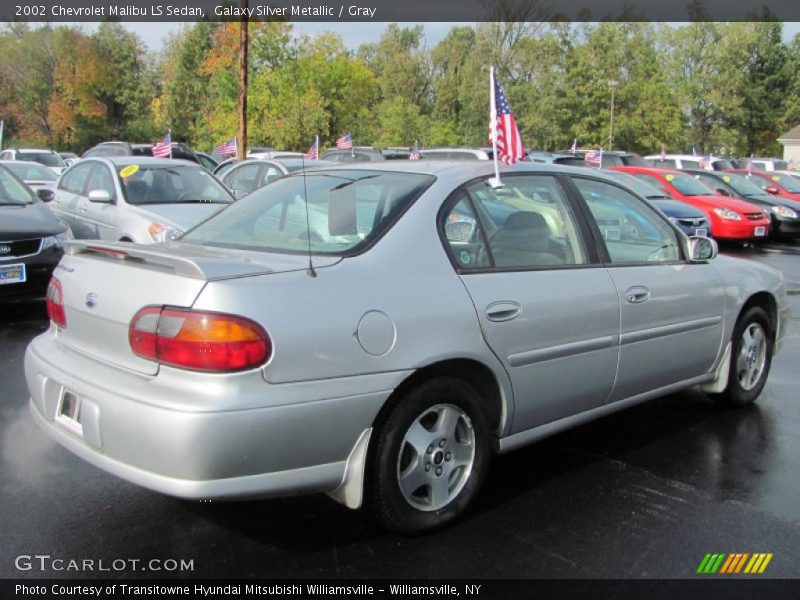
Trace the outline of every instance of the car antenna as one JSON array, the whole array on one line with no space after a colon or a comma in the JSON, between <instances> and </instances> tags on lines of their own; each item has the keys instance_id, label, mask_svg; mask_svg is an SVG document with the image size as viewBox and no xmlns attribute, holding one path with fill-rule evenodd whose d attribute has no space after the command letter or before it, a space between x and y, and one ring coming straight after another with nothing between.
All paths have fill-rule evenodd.
<instances>
[{"instance_id":1,"label":"car antenna","mask_svg":"<svg viewBox=\"0 0 800 600\"><path fill-rule=\"evenodd\" d=\"M311 278L316 278L317 274L314 268L312 258L310 219L308 201L308 195L306 175L305 164L305 156L304 152L301 156L301 167L304 195L307 231L306 232L308 252L308 267L306 272ZM300 131L304 131L304 121L302 111L300 112ZM319 151L318 144L317 146L317 152Z\"/></svg>"}]
</instances>

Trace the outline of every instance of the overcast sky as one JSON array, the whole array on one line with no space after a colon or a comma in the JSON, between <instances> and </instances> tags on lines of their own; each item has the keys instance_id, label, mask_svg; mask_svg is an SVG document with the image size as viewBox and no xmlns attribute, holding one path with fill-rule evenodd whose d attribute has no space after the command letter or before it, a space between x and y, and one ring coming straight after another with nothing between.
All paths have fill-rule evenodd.
<instances>
[{"instance_id":1,"label":"overcast sky","mask_svg":"<svg viewBox=\"0 0 800 600\"><path fill-rule=\"evenodd\" d=\"M353 23L345 22L335 23L327 22L325 23L294 23L295 29L313 35L325 30L332 31L339 34L350 49L357 49L361 44L377 41L388 23ZM162 48L165 38L181 27L181 23L157 23L129 22L122 24L125 28L138 34L142 40L151 50L158 51ZM427 47L433 47L442 39L452 27L464 23L423 23ZM789 42L800 30L800 22L784 23L784 39ZM83 24L87 32L94 30L99 24L96 23ZM405 26L415 25L415 23L400 23Z\"/></svg>"}]
</instances>

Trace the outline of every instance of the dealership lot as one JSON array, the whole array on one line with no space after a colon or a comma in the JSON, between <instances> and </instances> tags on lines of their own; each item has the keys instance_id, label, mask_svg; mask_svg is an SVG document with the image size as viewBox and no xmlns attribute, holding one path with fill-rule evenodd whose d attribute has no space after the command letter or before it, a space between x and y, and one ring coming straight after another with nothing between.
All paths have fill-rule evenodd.
<instances>
[{"instance_id":1,"label":"dealership lot","mask_svg":"<svg viewBox=\"0 0 800 600\"><path fill-rule=\"evenodd\" d=\"M697 391L675 394L617 414L496 459L484 492L470 518L444 531L415 539L386 534L363 514L346 509L323 496L224 504L181 501L136 487L92 467L49 440L31 421L21 363L28 340L48 327L43 305L4 307L0 322L0 383L4 391L0 414L0 497L4 542L0 548L0 576L10 578L133 576L138 577L248 577L523 578L556 577L680 578L693 576L706 552L773 552L767 572L771 577L800 577L800 478L800 411L795 390L800 358L800 296L792 295L793 323L761 397L755 405L738 411L721 411ZM800 246L771 244L754 248L728 248L724 251L780 268L793 290L800 289ZM70 560L93 560L85 570L65 570ZM46 554L48 559L18 558Z\"/></svg>"}]
</instances>

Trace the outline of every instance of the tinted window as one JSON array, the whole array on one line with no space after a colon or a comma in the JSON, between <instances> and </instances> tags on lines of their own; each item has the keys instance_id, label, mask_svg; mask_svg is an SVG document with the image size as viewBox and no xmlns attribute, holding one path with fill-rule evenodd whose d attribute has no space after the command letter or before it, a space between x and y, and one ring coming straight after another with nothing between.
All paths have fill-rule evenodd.
<instances>
[{"instance_id":1,"label":"tinted window","mask_svg":"<svg viewBox=\"0 0 800 600\"><path fill-rule=\"evenodd\" d=\"M432 176L404 173L385 173L373 171L344 170L308 172L304 177L292 176L283 178L252 193L183 236L182 241L207 245L292 253L306 253L311 248L311 253L337 255L355 252L377 239L434 180Z\"/></svg>"},{"instance_id":2,"label":"tinted window","mask_svg":"<svg viewBox=\"0 0 800 600\"><path fill-rule=\"evenodd\" d=\"M617 171L608 171L608 174L628 187L638 194L648 199L671 199L671 196L662 190L660 186L655 185L655 178L649 178L649 180L640 179L629 174Z\"/></svg>"},{"instance_id":3,"label":"tinted window","mask_svg":"<svg viewBox=\"0 0 800 600\"><path fill-rule=\"evenodd\" d=\"M20 151L17 155L17 160L25 160L39 163L49 167L64 167L65 165L60 156L53 152L32 152L28 151L24 152Z\"/></svg>"},{"instance_id":4,"label":"tinted window","mask_svg":"<svg viewBox=\"0 0 800 600\"><path fill-rule=\"evenodd\" d=\"M675 159L651 159L650 161L652 165L658 168L668 168L673 169L677 167Z\"/></svg>"},{"instance_id":5,"label":"tinted window","mask_svg":"<svg viewBox=\"0 0 800 600\"><path fill-rule=\"evenodd\" d=\"M61 178L58 185L58 189L63 189L76 194L83 194L84 189L91 170L95 163L90 162L76 165L66 172Z\"/></svg>"},{"instance_id":6,"label":"tinted window","mask_svg":"<svg viewBox=\"0 0 800 600\"><path fill-rule=\"evenodd\" d=\"M602 159L602 166L606 167L613 166L621 166L625 164L620 156L613 155L603 154Z\"/></svg>"},{"instance_id":7,"label":"tinted window","mask_svg":"<svg viewBox=\"0 0 800 600\"><path fill-rule=\"evenodd\" d=\"M630 166L638 166L647 167L651 165L644 159L640 156L636 155L626 155L621 157L623 164Z\"/></svg>"},{"instance_id":8,"label":"tinted window","mask_svg":"<svg viewBox=\"0 0 800 600\"><path fill-rule=\"evenodd\" d=\"M626 190L609 183L575 177L574 181L585 200L602 236L612 262L616 264L659 263L679 261L681 254L677 234L658 212Z\"/></svg>"},{"instance_id":9,"label":"tinted window","mask_svg":"<svg viewBox=\"0 0 800 600\"><path fill-rule=\"evenodd\" d=\"M464 269L478 268L527 269L585 264L587 260L573 214L555 177L542 175L526 176L506 176L502 188L493 188L485 181L472 184L457 193L451 209L444 212L442 225L453 261Z\"/></svg>"}]
</instances>

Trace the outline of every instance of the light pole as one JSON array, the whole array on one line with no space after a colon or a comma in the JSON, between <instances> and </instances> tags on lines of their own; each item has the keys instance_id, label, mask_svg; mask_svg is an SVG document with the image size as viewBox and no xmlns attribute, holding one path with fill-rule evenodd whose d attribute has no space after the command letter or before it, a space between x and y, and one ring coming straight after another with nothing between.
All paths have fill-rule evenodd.
<instances>
[{"instance_id":1,"label":"light pole","mask_svg":"<svg viewBox=\"0 0 800 600\"><path fill-rule=\"evenodd\" d=\"M609 136L608 149L611 150L613 149L613 138L614 116L614 108L615 90L618 84L617 80L609 80L609 85L611 88L610 113L610 125Z\"/></svg>"}]
</instances>

